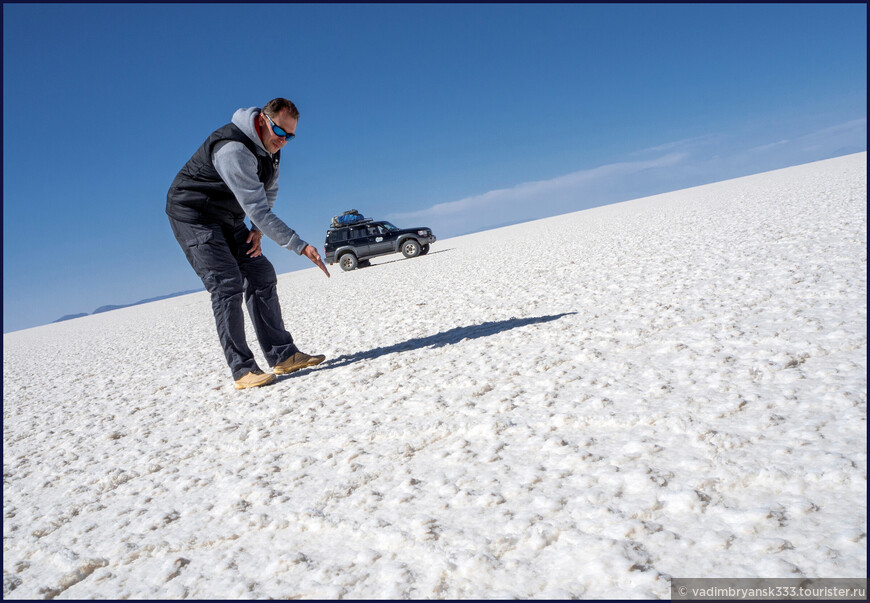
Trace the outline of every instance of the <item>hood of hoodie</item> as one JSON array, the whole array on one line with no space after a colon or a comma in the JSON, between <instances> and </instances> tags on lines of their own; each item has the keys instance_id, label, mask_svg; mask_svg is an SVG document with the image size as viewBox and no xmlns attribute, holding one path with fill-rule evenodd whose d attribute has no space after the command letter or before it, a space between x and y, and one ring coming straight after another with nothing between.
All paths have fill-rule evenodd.
<instances>
[{"instance_id":1,"label":"hood of hoodie","mask_svg":"<svg viewBox=\"0 0 870 603\"><path fill-rule=\"evenodd\" d=\"M257 146L261 150L268 155L271 155L266 150L256 130L255 121L261 111L259 107L250 107L248 108L241 108L236 111L232 118L232 123L241 129Z\"/></svg>"}]
</instances>

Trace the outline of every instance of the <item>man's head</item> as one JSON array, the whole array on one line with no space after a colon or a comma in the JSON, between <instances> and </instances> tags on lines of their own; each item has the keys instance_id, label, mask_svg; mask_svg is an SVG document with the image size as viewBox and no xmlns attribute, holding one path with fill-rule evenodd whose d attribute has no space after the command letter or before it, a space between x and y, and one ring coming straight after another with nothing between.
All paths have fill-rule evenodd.
<instances>
[{"instance_id":1,"label":"man's head","mask_svg":"<svg viewBox=\"0 0 870 603\"><path fill-rule=\"evenodd\" d=\"M274 153L281 149L287 142L287 137L276 135L275 128L288 134L294 134L296 129L299 117L299 111L289 99L277 98L268 102L263 108L258 117L260 134L264 146L268 152Z\"/></svg>"}]
</instances>

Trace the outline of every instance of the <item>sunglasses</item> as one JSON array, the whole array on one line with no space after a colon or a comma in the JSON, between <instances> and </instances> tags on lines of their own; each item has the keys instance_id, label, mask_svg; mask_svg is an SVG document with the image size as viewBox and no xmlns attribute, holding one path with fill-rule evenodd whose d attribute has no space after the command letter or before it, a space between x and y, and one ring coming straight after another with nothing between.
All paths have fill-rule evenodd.
<instances>
[{"instance_id":1,"label":"sunglasses","mask_svg":"<svg viewBox=\"0 0 870 603\"><path fill-rule=\"evenodd\" d=\"M283 138L287 141L291 140L295 138L295 134L287 132L280 127L275 124L272 120L267 114L263 113L263 115L270 121L272 131L278 136Z\"/></svg>"}]
</instances>

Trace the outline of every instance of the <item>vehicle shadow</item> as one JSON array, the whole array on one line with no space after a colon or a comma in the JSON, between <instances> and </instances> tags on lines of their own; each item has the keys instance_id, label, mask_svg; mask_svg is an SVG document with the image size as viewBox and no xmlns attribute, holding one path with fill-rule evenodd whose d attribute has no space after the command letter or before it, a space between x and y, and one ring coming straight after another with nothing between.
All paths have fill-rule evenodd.
<instances>
[{"instance_id":1,"label":"vehicle shadow","mask_svg":"<svg viewBox=\"0 0 870 603\"><path fill-rule=\"evenodd\" d=\"M359 269L364 269L371 268L391 263L403 261L417 259L415 258L409 258L401 257L396 259L385 261L381 261L376 264L369 264L364 266L360 266ZM438 254L455 250L455 248L449 248L436 251L430 251L425 255L430 256ZM421 255L416 257L422 257Z\"/></svg>"},{"instance_id":2,"label":"vehicle shadow","mask_svg":"<svg viewBox=\"0 0 870 603\"><path fill-rule=\"evenodd\" d=\"M336 368L365 360L372 360L390 354L428 348L434 349L458 343L465 340L470 340L486 337L517 328L525 326L555 321L565 316L576 314L576 312L567 312L562 314L524 318L513 318L505 320L484 322L480 324L454 328L434 335L412 339L392 345L377 348L328 360L312 370L320 370L324 368Z\"/></svg>"}]
</instances>

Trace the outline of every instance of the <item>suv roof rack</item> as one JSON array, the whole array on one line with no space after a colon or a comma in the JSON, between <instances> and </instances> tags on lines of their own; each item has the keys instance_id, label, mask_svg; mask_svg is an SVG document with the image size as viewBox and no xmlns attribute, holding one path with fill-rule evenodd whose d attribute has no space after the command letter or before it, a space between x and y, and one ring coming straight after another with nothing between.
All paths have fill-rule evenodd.
<instances>
[{"instance_id":1,"label":"suv roof rack","mask_svg":"<svg viewBox=\"0 0 870 603\"><path fill-rule=\"evenodd\" d=\"M351 224L339 225L338 226L332 225L329 228L329 230L334 230L342 228L348 228L357 226L373 222L375 218L368 218L355 222Z\"/></svg>"}]
</instances>

